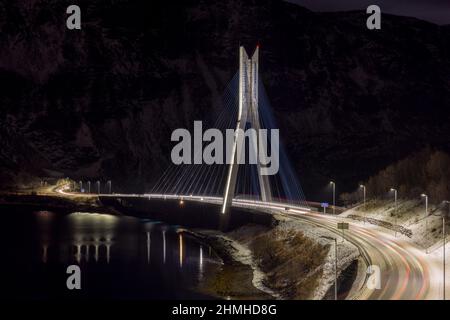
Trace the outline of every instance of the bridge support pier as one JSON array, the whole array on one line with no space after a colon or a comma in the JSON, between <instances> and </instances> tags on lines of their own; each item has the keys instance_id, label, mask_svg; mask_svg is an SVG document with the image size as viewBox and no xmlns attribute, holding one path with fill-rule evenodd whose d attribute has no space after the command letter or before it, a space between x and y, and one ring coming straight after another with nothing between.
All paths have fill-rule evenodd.
<instances>
[{"instance_id":1,"label":"bridge support pier","mask_svg":"<svg viewBox=\"0 0 450 320\"><path fill-rule=\"evenodd\" d=\"M258 104L258 91L259 48L258 46L250 59L242 45L239 51L240 62L239 67L239 108L232 152L230 157L228 173L225 187L221 212L223 214L227 213L232 204L235 193L237 177L239 169L239 159L241 155L245 156L245 143L239 143L245 139L244 134L248 123L258 133L261 128ZM266 141L258 141L253 145L254 151L257 156L257 166L260 192L262 201L271 201L271 190L269 176L265 175L261 175L261 170L258 152L258 147L265 147ZM259 136L257 133L257 140Z\"/></svg>"}]
</instances>

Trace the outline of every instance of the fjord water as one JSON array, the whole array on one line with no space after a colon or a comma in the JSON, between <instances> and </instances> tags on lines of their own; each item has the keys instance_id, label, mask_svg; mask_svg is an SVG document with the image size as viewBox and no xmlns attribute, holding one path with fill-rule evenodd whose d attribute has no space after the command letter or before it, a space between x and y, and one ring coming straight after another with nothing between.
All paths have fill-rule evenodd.
<instances>
[{"instance_id":1,"label":"fjord water","mask_svg":"<svg viewBox=\"0 0 450 320\"><path fill-rule=\"evenodd\" d=\"M206 273L219 266L219 260L211 251L210 247L176 226L169 226L161 223L124 216L77 212L66 214L47 211L33 211L26 209L1 209L1 231L3 240L1 246L2 296L11 299L46 299L50 298L63 299L106 299L110 298L123 299L177 299L208 298L196 292L196 288L205 278ZM66 272L68 265L79 265L81 270L81 290L67 290L66 281L69 276Z\"/></svg>"}]
</instances>

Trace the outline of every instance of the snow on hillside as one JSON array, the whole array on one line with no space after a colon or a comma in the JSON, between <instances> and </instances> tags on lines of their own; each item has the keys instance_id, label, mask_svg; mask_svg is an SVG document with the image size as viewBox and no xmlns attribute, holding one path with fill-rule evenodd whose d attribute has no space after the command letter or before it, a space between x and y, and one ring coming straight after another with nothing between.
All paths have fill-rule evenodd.
<instances>
[{"instance_id":1,"label":"snow on hillside","mask_svg":"<svg viewBox=\"0 0 450 320\"><path fill-rule=\"evenodd\" d=\"M330 249L327 256L326 261L323 267L323 274L313 295L313 300L323 299L328 290L333 286L335 277L334 272L334 265L335 261L334 252L334 245L328 239L322 238L325 237L335 238L336 234L324 228L317 228L317 226L293 220L282 216L276 217L282 222L281 227L288 229L293 229L302 233L306 236L323 245L330 245ZM338 275L350 265L355 260L360 256L358 248L349 242L348 241L342 242L338 238Z\"/></svg>"},{"instance_id":2,"label":"snow on hillside","mask_svg":"<svg viewBox=\"0 0 450 320\"><path fill-rule=\"evenodd\" d=\"M388 222L384 226L390 229L394 230L395 226L400 227L404 230L410 231L412 241L419 246L423 248L429 248L432 250L442 242L442 213L447 214L447 208L430 204L428 207L428 216L425 212L425 202L420 200L399 200L397 204L397 214L395 210L395 206L393 201L377 200L371 200L366 203L366 208L362 205L353 208L344 212L341 216L350 218L362 224L365 218L366 223L376 224L379 222ZM407 237L405 233L402 234L398 236Z\"/></svg>"}]
</instances>

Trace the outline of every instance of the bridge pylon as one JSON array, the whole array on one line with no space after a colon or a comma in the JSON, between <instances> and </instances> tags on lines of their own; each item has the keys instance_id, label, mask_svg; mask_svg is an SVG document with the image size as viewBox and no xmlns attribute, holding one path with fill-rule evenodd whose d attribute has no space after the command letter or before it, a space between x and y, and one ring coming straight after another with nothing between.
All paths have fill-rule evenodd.
<instances>
[{"instance_id":1,"label":"bridge pylon","mask_svg":"<svg viewBox=\"0 0 450 320\"><path fill-rule=\"evenodd\" d=\"M239 50L239 105L237 121L232 152L231 152L227 177L222 204L221 213L225 214L230 207L234 198L240 162L238 160L243 154L245 158L245 143L238 143L245 140L244 133L247 127L255 129L257 133L256 137L259 143L250 144L250 147L256 148L254 151L257 156L257 147L266 147L266 141L259 141L259 137L258 133L262 126L259 115L258 99L259 95L258 89L259 79L259 47L258 45L250 59L244 47L242 45ZM270 185L269 176L261 174L261 165L258 156L257 167L260 192L262 201L270 201L272 197L271 187Z\"/></svg>"}]
</instances>

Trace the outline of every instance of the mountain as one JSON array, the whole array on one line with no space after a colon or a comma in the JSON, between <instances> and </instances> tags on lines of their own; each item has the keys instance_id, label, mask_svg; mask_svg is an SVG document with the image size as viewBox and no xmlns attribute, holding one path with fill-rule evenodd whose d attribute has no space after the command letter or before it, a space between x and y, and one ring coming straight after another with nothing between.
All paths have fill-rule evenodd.
<instances>
[{"instance_id":1,"label":"mountain","mask_svg":"<svg viewBox=\"0 0 450 320\"><path fill-rule=\"evenodd\" d=\"M111 179L126 190L148 190L170 161L170 134L176 128L191 127L195 119L206 119L217 111L219 98L238 67L238 48L241 43L251 52L257 43L261 45L260 72L286 145L308 198L323 198L324 186L331 177L337 181L338 192L354 189L354 185L391 163L427 146L449 150L450 60L450 29L411 18L383 15L381 30L369 31L365 27L367 15L363 12L317 13L283 1L185 1L181 4L170 1L131 1L117 0L79 1L82 12L82 30L67 30L65 24L67 3L63 1L26 1L0 4L0 79L3 86L0 96L1 179L4 185L17 179L18 173L43 175L57 172L79 179L103 177Z\"/></svg>"}]
</instances>

